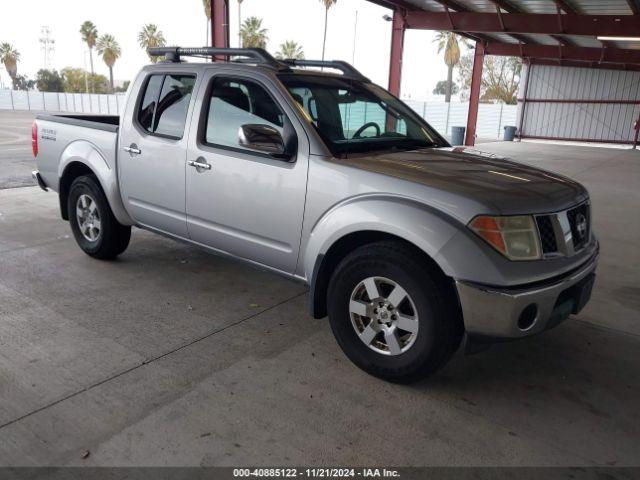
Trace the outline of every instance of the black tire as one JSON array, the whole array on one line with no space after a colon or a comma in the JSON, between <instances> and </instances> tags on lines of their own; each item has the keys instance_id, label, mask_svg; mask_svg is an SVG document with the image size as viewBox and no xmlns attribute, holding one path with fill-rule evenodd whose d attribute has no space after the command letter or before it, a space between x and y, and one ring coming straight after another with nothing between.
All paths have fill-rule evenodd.
<instances>
[{"instance_id":1,"label":"black tire","mask_svg":"<svg viewBox=\"0 0 640 480\"><path fill-rule=\"evenodd\" d=\"M68 198L68 209L70 226L77 243L84 252L92 257L105 260L114 258L125 251L129 244L131 233L131 227L121 225L115 218L104 193L97 179L92 174L76 178L71 185ZM81 230L76 211L78 199L83 195L88 196L95 204L100 224L99 232L93 241L85 237Z\"/></svg>"},{"instance_id":2,"label":"black tire","mask_svg":"<svg viewBox=\"0 0 640 480\"><path fill-rule=\"evenodd\" d=\"M363 370L375 376L389 381L407 383L426 377L445 365L459 347L464 330L460 310L450 281L410 246L400 242L384 241L366 245L355 250L342 260L332 275L328 292L328 310L331 327L340 347L353 363ZM384 277L402 286L412 301L418 316L418 329L412 344L406 350L396 355L386 355L373 349L362 341L353 325L349 307L351 295L359 284L369 277Z\"/></svg>"}]
</instances>

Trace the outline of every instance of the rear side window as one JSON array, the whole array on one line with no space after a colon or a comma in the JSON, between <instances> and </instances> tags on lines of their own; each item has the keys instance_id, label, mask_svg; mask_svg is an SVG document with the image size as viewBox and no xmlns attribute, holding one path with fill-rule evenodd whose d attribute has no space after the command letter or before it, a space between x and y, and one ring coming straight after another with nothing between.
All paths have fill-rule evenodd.
<instances>
[{"instance_id":1,"label":"rear side window","mask_svg":"<svg viewBox=\"0 0 640 480\"><path fill-rule=\"evenodd\" d=\"M179 139L183 137L187 113L195 81L195 75L168 74L166 75L152 75L149 79L138 114L138 120L141 127L151 134Z\"/></svg>"},{"instance_id":2,"label":"rear side window","mask_svg":"<svg viewBox=\"0 0 640 480\"><path fill-rule=\"evenodd\" d=\"M141 127L151 133L153 132L153 118L160 93L164 76L162 75L154 75L149 78L144 95L143 99L140 105L140 109L138 113L138 120Z\"/></svg>"}]
</instances>

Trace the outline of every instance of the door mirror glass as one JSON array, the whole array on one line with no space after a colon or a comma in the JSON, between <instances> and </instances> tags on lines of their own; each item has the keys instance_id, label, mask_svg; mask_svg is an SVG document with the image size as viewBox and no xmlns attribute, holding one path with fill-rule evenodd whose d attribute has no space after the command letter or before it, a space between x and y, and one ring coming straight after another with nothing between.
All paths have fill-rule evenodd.
<instances>
[{"instance_id":1,"label":"door mirror glass","mask_svg":"<svg viewBox=\"0 0 640 480\"><path fill-rule=\"evenodd\" d=\"M238 141L241 146L253 150L266 153L278 158L282 158L286 157L285 144L282 136L276 128L265 124L244 124L239 128L238 135Z\"/></svg>"}]
</instances>

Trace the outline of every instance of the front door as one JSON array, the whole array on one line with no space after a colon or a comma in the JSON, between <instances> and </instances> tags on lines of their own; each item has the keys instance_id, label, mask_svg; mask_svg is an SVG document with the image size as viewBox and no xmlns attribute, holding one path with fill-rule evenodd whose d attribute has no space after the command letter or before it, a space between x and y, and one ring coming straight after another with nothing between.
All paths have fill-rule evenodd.
<instances>
[{"instance_id":1,"label":"front door","mask_svg":"<svg viewBox=\"0 0 640 480\"><path fill-rule=\"evenodd\" d=\"M301 125L284 99L283 93L266 78L259 80L226 74L211 74L200 107L198 134L190 137L187 162L196 164L186 167L186 204L188 231L191 239L206 246L286 272L293 273L297 262L305 200L309 147ZM259 124L271 126L298 145L290 159L281 159L240 146L238 130L244 124Z\"/></svg>"},{"instance_id":2,"label":"front door","mask_svg":"<svg viewBox=\"0 0 640 480\"><path fill-rule=\"evenodd\" d=\"M139 224L182 237L187 237L185 205L185 176L187 137L187 123L196 76L192 74L170 73L152 73L144 78L139 100L135 104L135 111L123 116L127 119L122 129L118 155L120 186L124 203L131 217Z\"/></svg>"}]
</instances>

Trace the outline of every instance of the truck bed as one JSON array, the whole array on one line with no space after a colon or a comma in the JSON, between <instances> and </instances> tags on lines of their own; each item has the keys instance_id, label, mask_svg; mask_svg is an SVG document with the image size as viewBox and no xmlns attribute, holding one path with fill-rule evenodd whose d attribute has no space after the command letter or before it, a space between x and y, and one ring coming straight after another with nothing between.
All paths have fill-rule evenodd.
<instances>
[{"instance_id":1,"label":"truck bed","mask_svg":"<svg viewBox=\"0 0 640 480\"><path fill-rule=\"evenodd\" d=\"M116 115L38 115L36 119L59 123L109 131L114 132L118 131L120 121L120 117Z\"/></svg>"},{"instance_id":2,"label":"truck bed","mask_svg":"<svg viewBox=\"0 0 640 480\"><path fill-rule=\"evenodd\" d=\"M47 187L59 192L59 179L67 165L75 161L80 161L89 167L99 176L102 170L109 172L115 172L116 164L116 155L120 117L111 115L38 115L36 120L38 140L38 153L36 160L39 172Z\"/></svg>"}]
</instances>

